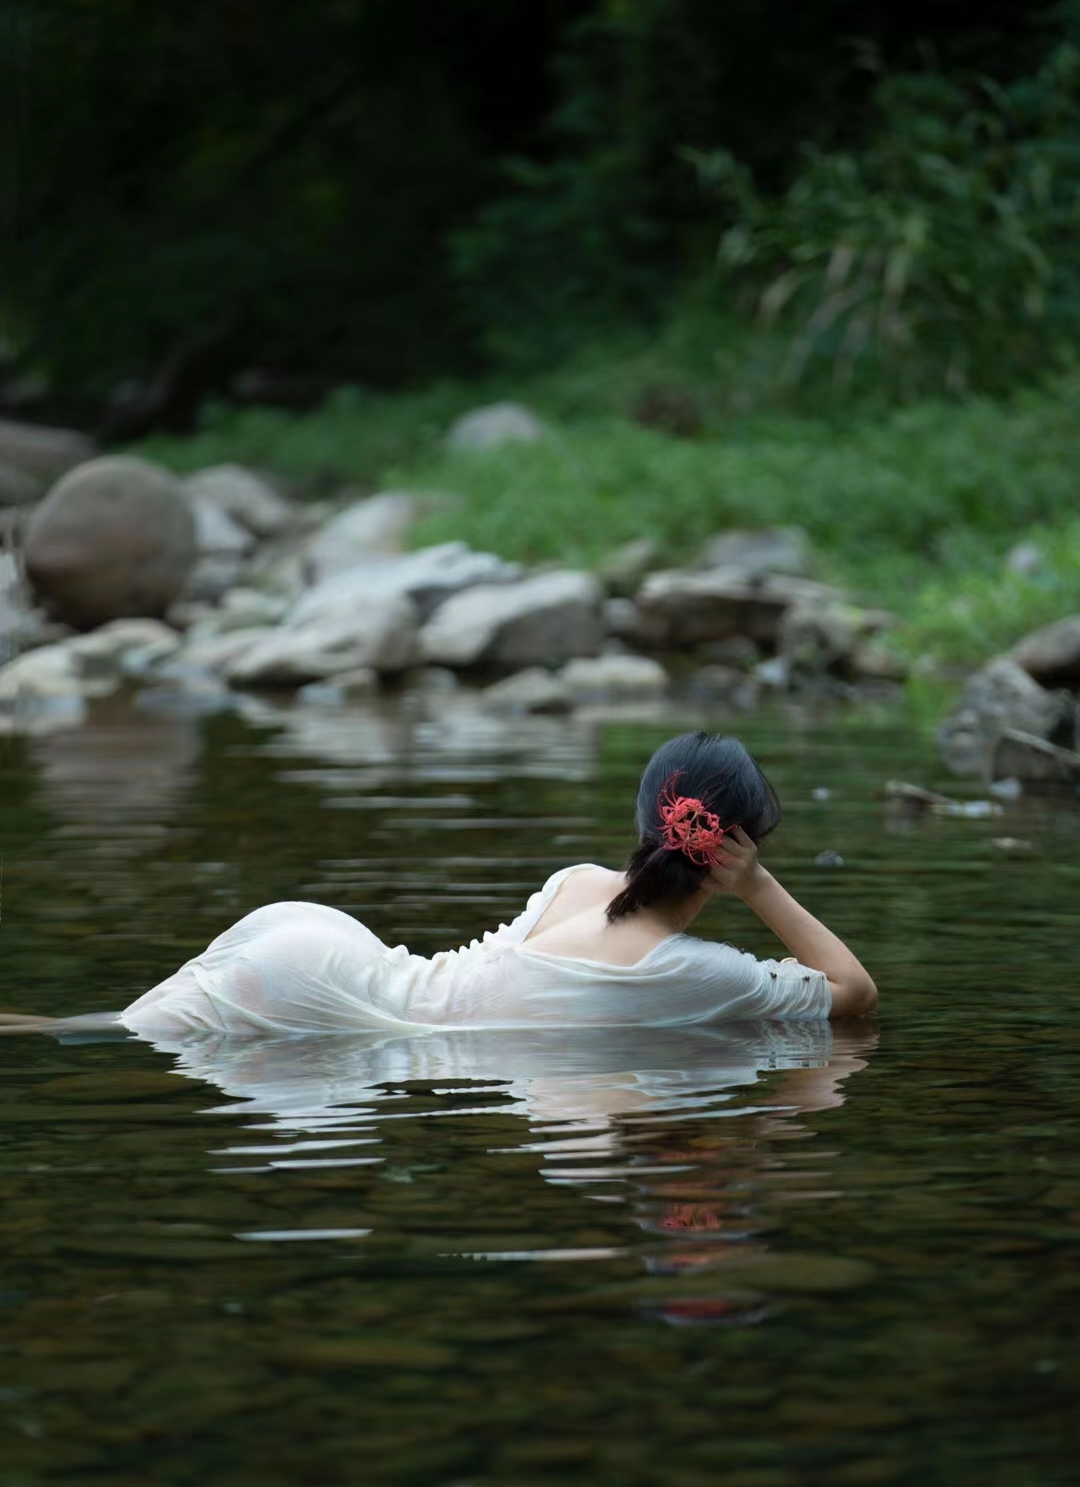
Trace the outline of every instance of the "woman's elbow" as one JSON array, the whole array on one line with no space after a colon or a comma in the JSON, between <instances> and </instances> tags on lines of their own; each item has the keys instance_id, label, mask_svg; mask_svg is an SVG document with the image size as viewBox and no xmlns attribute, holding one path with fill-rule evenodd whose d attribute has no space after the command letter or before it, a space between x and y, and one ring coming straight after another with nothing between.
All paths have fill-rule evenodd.
<instances>
[{"instance_id":1,"label":"woman's elbow","mask_svg":"<svg viewBox=\"0 0 1080 1487\"><path fill-rule=\"evenodd\" d=\"M874 1012L878 1003L878 993L876 985L870 976L864 973L860 976L841 982L830 982L832 1001L830 1016L835 1019L840 1018L867 1016Z\"/></svg>"}]
</instances>

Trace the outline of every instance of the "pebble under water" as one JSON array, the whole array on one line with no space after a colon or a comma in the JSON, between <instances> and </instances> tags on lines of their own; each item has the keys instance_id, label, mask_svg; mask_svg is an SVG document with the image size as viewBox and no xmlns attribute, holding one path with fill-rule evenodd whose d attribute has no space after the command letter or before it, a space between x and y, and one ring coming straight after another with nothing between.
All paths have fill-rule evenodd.
<instances>
[{"instance_id":1,"label":"pebble under water","mask_svg":"<svg viewBox=\"0 0 1080 1487\"><path fill-rule=\"evenodd\" d=\"M652 1483L673 1487L1055 1486L1077 1480L1080 1300L1080 812L1069 803L1025 798L992 816L894 815L881 802L881 785L895 776L956 794L929 744L902 712L885 708L819 717L778 709L739 723L785 801L785 822L762 855L785 884L852 944L879 981L881 1014L871 1022L549 1034L477 1033L158 1048L133 1040L0 1039L0 1487L261 1487L277 1483L458 1487ZM3 1010L82 1013L122 1007L255 904L286 897L324 900L360 917L385 939L430 953L511 917L551 870L577 860L617 865L626 853L638 770L663 736L713 718L492 720L463 707L429 720L403 703L244 720L139 712L116 701L75 732L0 742ZM725 899L694 929L766 955L777 945L742 906Z\"/></svg>"}]
</instances>

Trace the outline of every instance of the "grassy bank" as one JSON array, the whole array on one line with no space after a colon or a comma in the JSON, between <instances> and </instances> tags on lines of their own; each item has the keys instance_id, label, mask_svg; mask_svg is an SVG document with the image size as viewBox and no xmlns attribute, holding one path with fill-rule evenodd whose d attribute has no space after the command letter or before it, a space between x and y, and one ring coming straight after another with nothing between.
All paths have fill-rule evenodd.
<instances>
[{"instance_id":1,"label":"grassy bank","mask_svg":"<svg viewBox=\"0 0 1080 1487\"><path fill-rule=\"evenodd\" d=\"M318 410L298 417L270 410L211 409L200 432L186 439L150 439L140 451L180 471L230 459L279 471L316 496L352 483L362 491L392 488L428 491L439 497L416 539L422 543L455 537L517 559L595 565L618 544L648 533L673 564L691 559L705 537L723 527L797 523L809 532L823 577L839 581L868 602L893 608L902 620L894 642L908 653L960 664L976 661L1034 626L1080 608L1080 418L1080 376L1074 375L1000 402L928 403L887 411L866 405L849 412L829 398L811 413L784 411L773 384L753 385L754 345L732 346L721 356L685 329L649 345L610 347L554 374L515 383L450 384L415 393L382 396L344 388ZM525 402L549 422L551 435L540 443L481 454L449 453L440 438L456 414L485 401L509 397ZM700 427L691 439L635 423L633 409L659 393L694 412ZM1025 538L1039 546L1044 561L1029 577L1005 572L1004 557Z\"/></svg>"}]
</instances>

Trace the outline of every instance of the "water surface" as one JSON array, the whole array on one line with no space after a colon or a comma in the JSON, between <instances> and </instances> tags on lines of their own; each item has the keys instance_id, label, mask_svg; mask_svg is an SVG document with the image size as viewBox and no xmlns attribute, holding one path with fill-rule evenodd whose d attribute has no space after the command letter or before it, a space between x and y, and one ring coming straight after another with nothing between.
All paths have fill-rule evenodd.
<instances>
[{"instance_id":1,"label":"water surface","mask_svg":"<svg viewBox=\"0 0 1080 1487\"><path fill-rule=\"evenodd\" d=\"M160 1048L133 1041L0 1040L0 1485L95 1482L117 1487L315 1482L524 1487L534 1484L1047 1484L1076 1481L1080 1215L1079 819L1072 807L1024 800L999 818L895 818L879 797L892 776L950 790L930 747L896 710L814 717L784 709L739 723L785 799L786 821L766 851L774 872L862 953L883 991L880 1018L851 1026L753 1025L680 1032L499 1033ZM3 1006L79 1013L121 1007L256 903L290 896L328 901L425 953L508 919L550 871L571 861L618 862L626 850L636 774L653 746L686 719L497 720L445 704L197 720L109 705L81 732L0 744ZM765 955L777 947L740 905L720 902L701 929Z\"/></svg>"}]
</instances>

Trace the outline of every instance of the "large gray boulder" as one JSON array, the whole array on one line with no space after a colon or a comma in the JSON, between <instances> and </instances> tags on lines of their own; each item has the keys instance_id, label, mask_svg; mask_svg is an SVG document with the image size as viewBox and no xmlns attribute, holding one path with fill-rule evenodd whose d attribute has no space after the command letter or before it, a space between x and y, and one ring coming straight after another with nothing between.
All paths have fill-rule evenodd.
<instances>
[{"instance_id":1,"label":"large gray boulder","mask_svg":"<svg viewBox=\"0 0 1080 1487\"><path fill-rule=\"evenodd\" d=\"M511 402L500 402L475 409L459 417L451 427L446 437L446 446L452 450L487 451L511 444L536 442L544 437L546 430L542 421L525 406Z\"/></svg>"},{"instance_id":2,"label":"large gray boulder","mask_svg":"<svg viewBox=\"0 0 1080 1487\"><path fill-rule=\"evenodd\" d=\"M579 656L596 655L604 642L603 591L594 576L583 572L561 571L534 576L513 584L477 586L446 599L420 634L422 658L428 663L459 668L478 667L506 669L558 663Z\"/></svg>"},{"instance_id":3,"label":"large gray boulder","mask_svg":"<svg viewBox=\"0 0 1080 1487\"><path fill-rule=\"evenodd\" d=\"M245 572L248 558L258 541L251 531L234 520L223 507L200 495L190 498L195 524L197 559L184 586L183 599L216 602L239 583Z\"/></svg>"},{"instance_id":4,"label":"large gray boulder","mask_svg":"<svg viewBox=\"0 0 1080 1487\"><path fill-rule=\"evenodd\" d=\"M1070 744L1075 736L1075 705L1067 694L1047 691L1009 657L998 657L970 677L956 706L939 727L938 740L945 763L958 776L984 776L989 774L996 740L1009 729L1057 743Z\"/></svg>"},{"instance_id":5,"label":"large gray boulder","mask_svg":"<svg viewBox=\"0 0 1080 1487\"><path fill-rule=\"evenodd\" d=\"M405 535L417 518L417 498L405 492L383 492L351 504L319 529L310 540L305 556L307 569L312 582L316 583L378 555L401 553Z\"/></svg>"},{"instance_id":6,"label":"large gray boulder","mask_svg":"<svg viewBox=\"0 0 1080 1487\"><path fill-rule=\"evenodd\" d=\"M1010 657L1038 682L1045 686L1077 686L1080 682L1080 614L1073 614L1031 633L1018 642L1009 653Z\"/></svg>"},{"instance_id":7,"label":"large gray boulder","mask_svg":"<svg viewBox=\"0 0 1080 1487\"><path fill-rule=\"evenodd\" d=\"M14 467L41 484L46 484L93 457L95 451L92 441L77 431L0 419L0 464Z\"/></svg>"},{"instance_id":8,"label":"large gray boulder","mask_svg":"<svg viewBox=\"0 0 1080 1487\"><path fill-rule=\"evenodd\" d=\"M579 658L568 662L558 678L575 703L601 703L654 701L664 697L670 688L670 679L661 664L653 658L629 654L612 653L589 658Z\"/></svg>"},{"instance_id":9,"label":"large gray boulder","mask_svg":"<svg viewBox=\"0 0 1080 1487\"><path fill-rule=\"evenodd\" d=\"M234 522L257 538L266 539L278 536L292 528L298 521L297 508L277 492L264 478L237 464L225 464L205 468L184 481L185 491L193 501L215 507Z\"/></svg>"},{"instance_id":10,"label":"large gray boulder","mask_svg":"<svg viewBox=\"0 0 1080 1487\"><path fill-rule=\"evenodd\" d=\"M379 673L397 673L411 666L417 659L418 620L415 608L405 596L389 599L372 599L365 609L355 604L347 617L295 621L271 630L234 656L223 668L231 684L242 687L293 687L367 667Z\"/></svg>"},{"instance_id":11,"label":"large gray boulder","mask_svg":"<svg viewBox=\"0 0 1080 1487\"><path fill-rule=\"evenodd\" d=\"M290 618L291 624L345 619L355 608L366 614L374 601L411 600L422 622L451 595L476 585L509 583L520 577L521 569L491 554L475 552L460 542L452 542L402 555L376 555L354 562L343 571L325 578L300 597Z\"/></svg>"},{"instance_id":12,"label":"large gray boulder","mask_svg":"<svg viewBox=\"0 0 1080 1487\"><path fill-rule=\"evenodd\" d=\"M700 572L668 571L648 576L636 597L640 621L636 639L657 649L685 648L741 636L775 649L783 616L796 605L821 604L841 598L835 591L809 580L792 576L770 575L755 581L744 579L727 568Z\"/></svg>"},{"instance_id":13,"label":"large gray boulder","mask_svg":"<svg viewBox=\"0 0 1080 1487\"><path fill-rule=\"evenodd\" d=\"M34 511L27 526L23 561L31 584L58 617L77 627L90 628L116 618L161 615L181 592L196 553L195 522L188 502L170 474L141 459L119 456L91 460L68 473Z\"/></svg>"}]
</instances>

